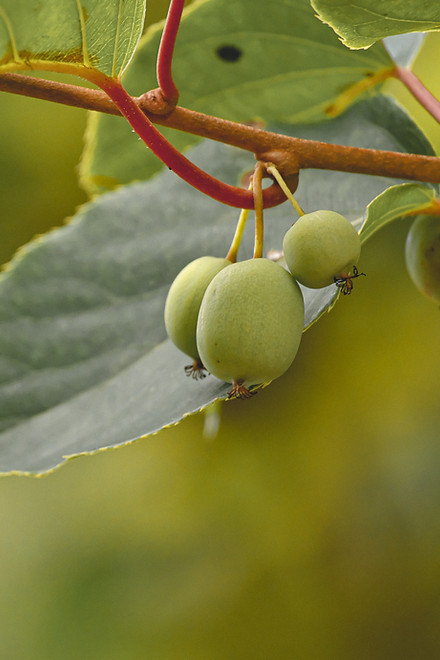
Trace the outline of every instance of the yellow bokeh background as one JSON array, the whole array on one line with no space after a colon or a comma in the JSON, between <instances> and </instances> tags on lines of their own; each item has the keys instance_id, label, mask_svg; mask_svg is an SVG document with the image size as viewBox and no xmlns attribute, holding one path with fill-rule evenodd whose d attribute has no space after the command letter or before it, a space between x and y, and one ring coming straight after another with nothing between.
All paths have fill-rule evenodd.
<instances>
[{"instance_id":1,"label":"yellow bokeh background","mask_svg":"<svg viewBox=\"0 0 440 660\"><path fill-rule=\"evenodd\" d=\"M224 404L219 435L210 441L203 436L203 415L198 415L133 445L75 459L43 479L12 476L0 479L0 646L2 659L27 660L150 658L154 660L372 659L436 658L440 651L440 561L440 404L440 310L416 291L405 270L404 245L409 219L389 224L364 247L360 267L368 276L357 281L355 290L305 334L299 353L289 372L251 400ZM3 261L24 241L69 217L84 197L75 180L85 116L81 111L2 94L1 102L2 168L0 223ZM437 35L429 39L418 61L418 72L433 92L440 96L440 80L434 64L440 53ZM440 129L411 103L410 109L440 149ZM405 92L393 82L393 92L405 100Z\"/></svg>"}]
</instances>

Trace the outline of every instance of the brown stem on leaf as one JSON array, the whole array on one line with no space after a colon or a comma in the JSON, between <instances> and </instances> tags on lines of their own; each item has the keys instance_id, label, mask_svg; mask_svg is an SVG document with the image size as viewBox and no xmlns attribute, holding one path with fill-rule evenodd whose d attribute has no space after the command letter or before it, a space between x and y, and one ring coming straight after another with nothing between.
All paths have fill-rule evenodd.
<instances>
[{"instance_id":1,"label":"brown stem on leaf","mask_svg":"<svg viewBox=\"0 0 440 660\"><path fill-rule=\"evenodd\" d=\"M382 176L426 182L440 183L440 158L436 157L360 148L326 143L276 134L244 124L233 122L183 108L178 106L167 115L151 113L151 100L148 93L135 100L141 109L154 123L215 140L253 152L259 160L269 161L275 164L294 193L296 188L295 181L299 169L315 168ZM0 90L116 115L121 114L104 92L12 73L0 74Z\"/></svg>"}]
</instances>

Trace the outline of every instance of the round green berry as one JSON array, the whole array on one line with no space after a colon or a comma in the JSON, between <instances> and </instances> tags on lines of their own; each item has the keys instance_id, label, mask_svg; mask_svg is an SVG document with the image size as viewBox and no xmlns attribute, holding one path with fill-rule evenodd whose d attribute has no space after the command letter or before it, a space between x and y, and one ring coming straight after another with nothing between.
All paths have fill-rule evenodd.
<instances>
[{"instance_id":1,"label":"round green berry","mask_svg":"<svg viewBox=\"0 0 440 660\"><path fill-rule=\"evenodd\" d=\"M424 295L440 304L440 216L420 215L412 224L407 236L405 252L407 269L412 280L416 286Z\"/></svg>"},{"instance_id":2,"label":"round green berry","mask_svg":"<svg viewBox=\"0 0 440 660\"><path fill-rule=\"evenodd\" d=\"M321 288L334 283L336 279L347 277L359 259L361 247L359 235L351 223L343 216L335 212L327 210L319 210L300 217L284 236L283 248L287 266L294 277L302 284L311 288Z\"/></svg>"},{"instance_id":3,"label":"round green berry","mask_svg":"<svg viewBox=\"0 0 440 660\"><path fill-rule=\"evenodd\" d=\"M263 258L258 258L236 263L218 273L207 287L200 309L197 326L197 344L200 357L206 368L220 380L248 385L267 383L280 376L288 369L296 354L300 343L304 321L304 306L302 294L299 287L288 271L278 264Z\"/></svg>"},{"instance_id":4,"label":"round green berry","mask_svg":"<svg viewBox=\"0 0 440 660\"><path fill-rule=\"evenodd\" d=\"M167 333L172 342L183 352L197 361L199 357L196 341L196 329L199 310L206 288L217 273L227 266L232 265L228 259L209 256L204 256L191 262L177 275L170 288L165 305L164 317Z\"/></svg>"}]
</instances>

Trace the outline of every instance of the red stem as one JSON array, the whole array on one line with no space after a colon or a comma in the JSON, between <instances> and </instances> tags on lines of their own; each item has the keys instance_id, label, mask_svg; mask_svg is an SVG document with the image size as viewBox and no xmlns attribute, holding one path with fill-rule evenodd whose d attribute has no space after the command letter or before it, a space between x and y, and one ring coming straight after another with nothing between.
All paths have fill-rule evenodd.
<instances>
[{"instance_id":1,"label":"red stem","mask_svg":"<svg viewBox=\"0 0 440 660\"><path fill-rule=\"evenodd\" d=\"M252 192L226 184L216 179L193 164L168 142L140 109L135 101L123 87L120 81L106 76L94 77L94 82L102 88L112 100L134 130L156 156L170 169L192 186L216 200L234 207L252 209L254 208L254 201ZM275 182L263 191L265 208L276 206L285 200L285 195Z\"/></svg>"},{"instance_id":2,"label":"red stem","mask_svg":"<svg viewBox=\"0 0 440 660\"><path fill-rule=\"evenodd\" d=\"M175 43L179 27L184 4L184 0L170 0L169 8L158 51L156 70L158 84L162 92L164 99L171 105L176 106L179 96L179 92L173 80L172 73L172 61Z\"/></svg>"},{"instance_id":3,"label":"red stem","mask_svg":"<svg viewBox=\"0 0 440 660\"><path fill-rule=\"evenodd\" d=\"M410 70L406 68L396 66L395 71L393 75L403 83L411 93L428 112L440 123L440 103L438 99L434 97L415 74Z\"/></svg>"}]
</instances>

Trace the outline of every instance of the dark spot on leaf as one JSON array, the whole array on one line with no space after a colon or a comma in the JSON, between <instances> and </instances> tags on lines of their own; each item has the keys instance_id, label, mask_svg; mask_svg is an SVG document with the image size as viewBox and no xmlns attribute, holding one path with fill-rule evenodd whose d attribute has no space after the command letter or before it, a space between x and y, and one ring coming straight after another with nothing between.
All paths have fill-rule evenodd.
<instances>
[{"instance_id":1,"label":"dark spot on leaf","mask_svg":"<svg viewBox=\"0 0 440 660\"><path fill-rule=\"evenodd\" d=\"M239 48L235 46L231 45L225 45L217 48L216 53L219 58L226 62L230 62L230 63L238 61L243 55L243 51Z\"/></svg>"}]
</instances>

